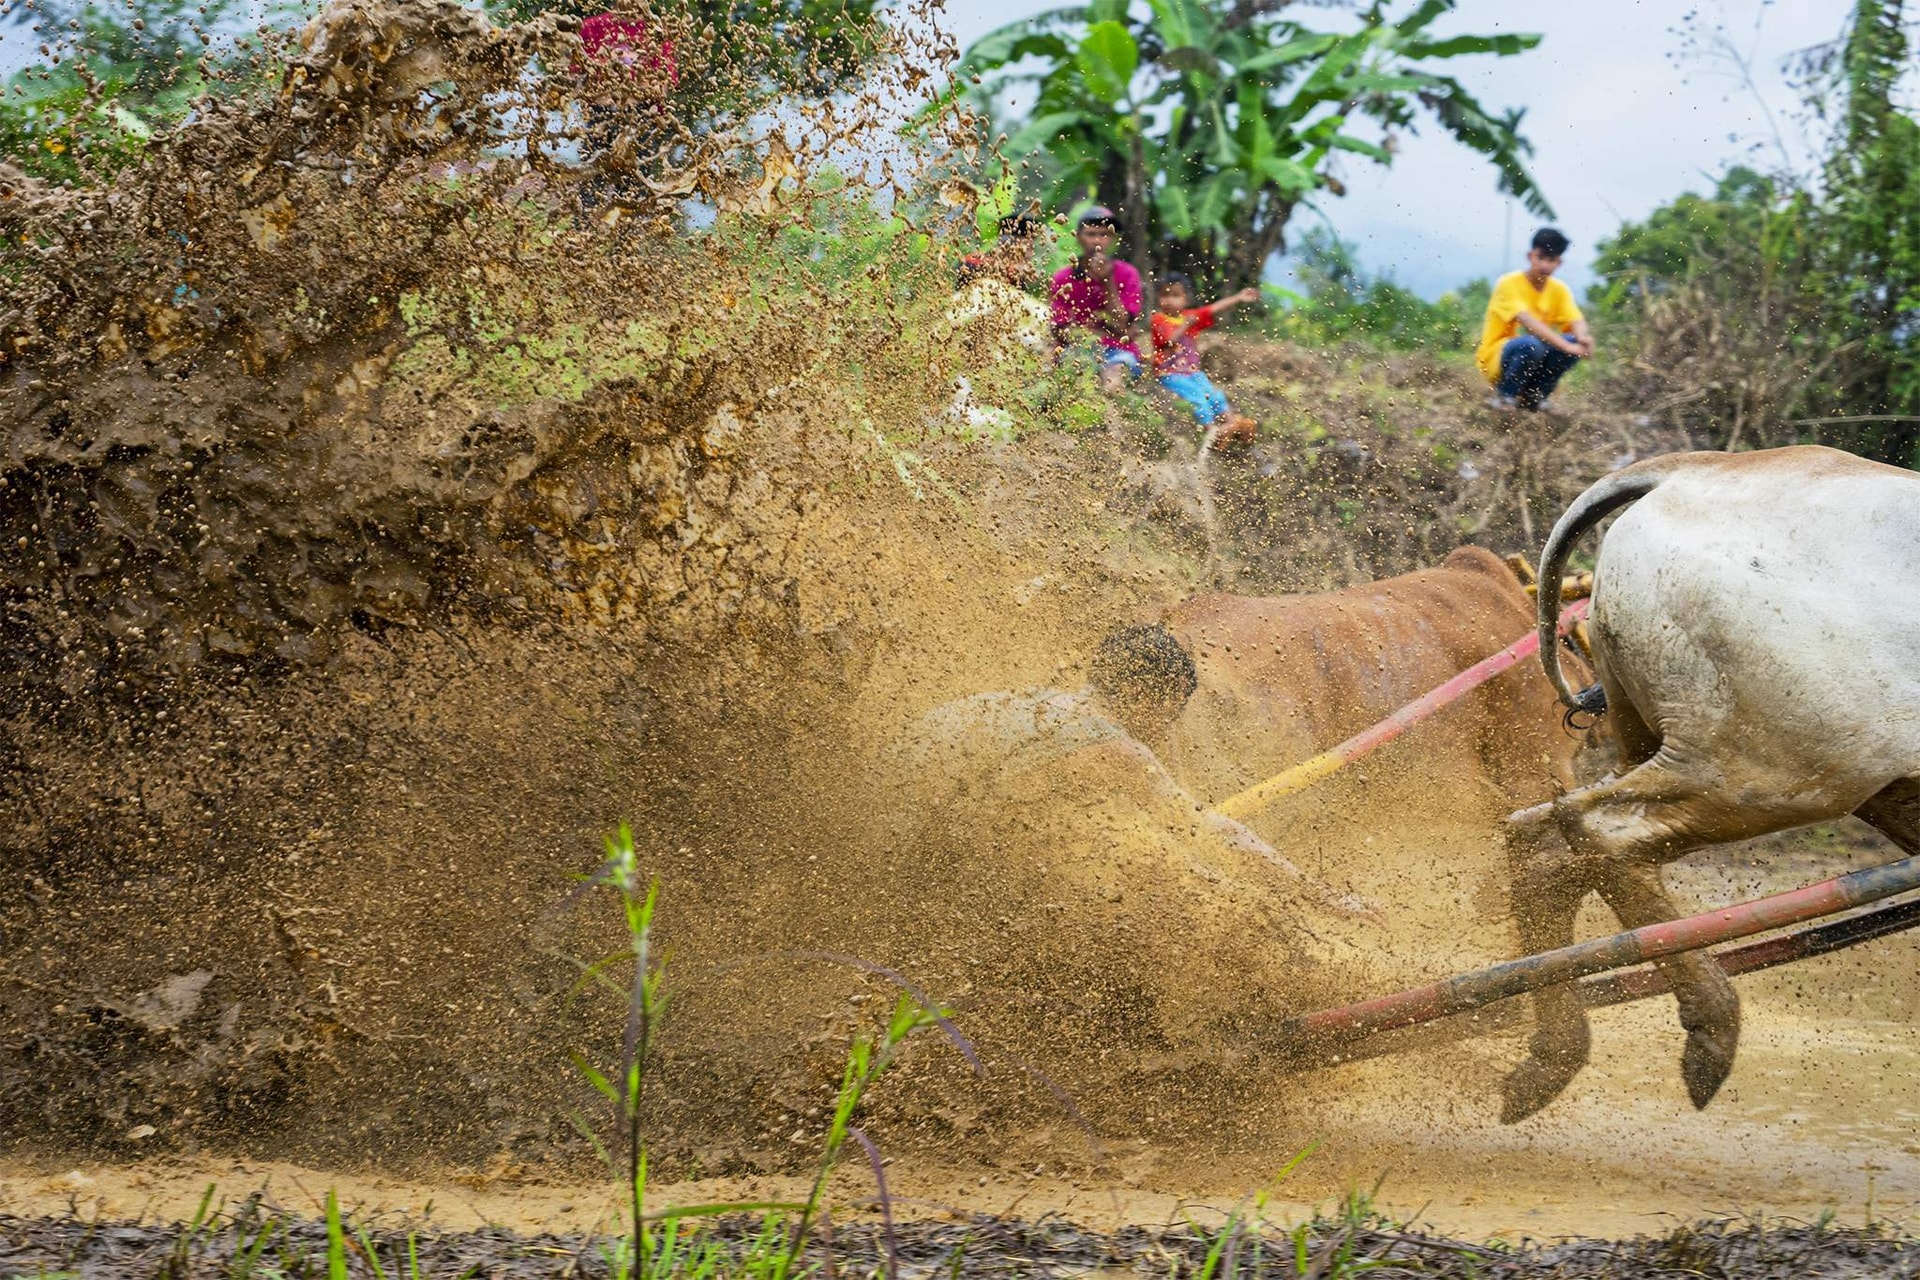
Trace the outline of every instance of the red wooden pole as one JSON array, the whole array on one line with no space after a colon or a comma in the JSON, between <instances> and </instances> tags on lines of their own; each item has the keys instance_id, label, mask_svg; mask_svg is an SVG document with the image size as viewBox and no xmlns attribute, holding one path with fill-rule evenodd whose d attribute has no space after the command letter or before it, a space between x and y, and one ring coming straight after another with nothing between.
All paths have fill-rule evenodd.
<instances>
[{"instance_id":1,"label":"red wooden pole","mask_svg":"<svg viewBox=\"0 0 1920 1280\"><path fill-rule=\"evenodd\" d=\"M1441 709L1535 654L1540 642L1535 631L1476 664L1340 744L1212 806L1216 812L1242 821L1280 798L1300 792L1397 737ZM1573 602L1562 614L1560 625L1562 634L1586 615L1591 603L1587 598Z\"/></svg>"},{"instance_id":2,"label":"red wooden pole","mask_svg":"<svg viewBox=\"0 0 1920 1280\"><path fill-rule=\"evenodd\" d=\"M1281 1043L1295 1043L1308 1052L1383 1031L1446 1017L1546 987L1822 917L1920 887L1920 858L1909 858L1765 898L1513 960L1414 989L1288 1020L1278 1029Z\"/></svg>"},{"instance_id":3,"label":"red wooden pole","mask_svg":"<svg viewBox=\"0 0 1920 1280\"><path fill-rule=\"evenodd\" d=\"M1920 927L1920 899L1913 899L1713 954L1713 958L1729 976L1761 971L1799 960L1847 949L1879 938ZM1671 990L1665 974L1657 967L1584 979L1577 987L1582 1003L1589 1007L1606 1007L1663 994Z\"/></svg>"},{"instance_id":4,"label":"red wooden pole","mask_svg":"<svg viewBox=\"0 0 1920 1280\"><path fill-rule=\"evenodd\" d=\"M1910 899L1714 953L1713 958L1730 977L1760 971L1804 959L1829 954L1920 927L1920 897ZM1593 1009L1664 995L1670 990L1664 971L1653 967L1587 978L1574 985L1582 1004ZM1316 1046L1322 1052L1315 1058L1296 1052L1288 1059L1289 1070L1312 1070L1335 1062L1352 1062L1422 1047L1431 1040L1410 1041L1379 1035L1360 1041L1349 1040ZM1477 1020L1465 1034L1479 1035L1510 1028L1517 1020L1497 1015ZM1521 1009L1510 1007L1502 1012L1520 1013Z\"/></svg>"}]
</instances>

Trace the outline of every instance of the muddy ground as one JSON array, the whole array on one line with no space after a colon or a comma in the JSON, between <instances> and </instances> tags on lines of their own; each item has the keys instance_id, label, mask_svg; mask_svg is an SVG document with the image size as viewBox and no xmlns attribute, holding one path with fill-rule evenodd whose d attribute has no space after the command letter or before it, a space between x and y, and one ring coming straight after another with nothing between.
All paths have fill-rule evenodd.
<instances>
[{"instance_id":1,"label":"muddy ground","mask_svg":"<svg viewBox=\"0 0 1920 1280\"><path fill-rule=\"evenodd\" d=\"M1183 972L1174 941L1066 930L1036 936L995 896L1024 833L1003 827L963 865L891 838L892 798L871 788L875 757L919 710L975 690L1077 681L1087 648L1114 620L1223 580L1243 591L1306 589L1412 567L1467 536L1444 503L1490 512L1481 540L1502 551L1527 548L1516 486L1485 488L1537 453L1561 494L1616 456L1618 418L1574 419L1538 442L1513 442L1467 411L1457 373L1416 363L1389 384L1362 383L1322 357L1256 349L1240 357L1276 400L1336 433L1279 435L1212 477L1230 519L1211 530L1190 502L1191 444L1143 421L929 453L954 497L915 498L881 472L778 522L793 622L674 644L597 622L449 619L429 627L343 628L324 667L194 685L81 719L13 718L16 877L0 889L0 1054L9 1212L57 1213L77 1171L121 1214L139 1214L170 1160L190 1169L168 1202L250 1182L229 1163L294 1162L307 1187L403 1177L400 1207L490 1189L486 1220L560 1231L588 1229L595 1156L572 1118L600 1114L569 1053L617 1053L618 1009L566 998L570 962L619 945L610 904L562 906L613 824L632 819L659 875L676 1002L658 1062L656 1152L662 1179L731 1190L805 1169L848 1042L891 997L884 982L789 954L824 949L893 963L948 1001L990 1061L984 1082L935 1042L920 1045L873 1099L869 1122L907 1194L983 1212L1053 1210L1109 1228L1160 1220L1182 1199L1233 1200L1318 1142L1282 1196L1300 1213L1381 1178L1384 1207L1463 1238L1661 1233L1668 1221L1743 1212L1902 1218L1920 1198L1913 945L1900 939L1747 980L1747 1033L1736 1074L1709 1112L1693 1113L1677 1080L1678 1028L1665 1001L1599 1013L1594 1063L1555 1108L1510 1130L1494 1122L1497 1081L1524 1050L1520 1027L1298 1078L1277 1078L1232 1041L1188 1047L1140 1034L1127 989L1020 987L1038 944L1086 938L1087 954ZM1257 823L1291 859L1386 907L1375 975L1329 994L1352 999L1511 955L1498 904L1497 803L1424 773L1416 735L1343 780ZM1703 860L1674 881L1701 906L1822 878L1880 855L1870 838L1842 830ZM1418 521L1362 515L1346 535L1331 485L1309 501L1261 489L1275 476L1348 467L1357 448L1377 460L1341 501L1399 511L1437 446L1396 426L1418 419L1457 455L1504 461L1469 482L1454 461ZM732 446L744 463L789 421L770 417ZM1071 997L1036 1009L1007 997L1026 990Z\"/></svg>"}]
</instances>

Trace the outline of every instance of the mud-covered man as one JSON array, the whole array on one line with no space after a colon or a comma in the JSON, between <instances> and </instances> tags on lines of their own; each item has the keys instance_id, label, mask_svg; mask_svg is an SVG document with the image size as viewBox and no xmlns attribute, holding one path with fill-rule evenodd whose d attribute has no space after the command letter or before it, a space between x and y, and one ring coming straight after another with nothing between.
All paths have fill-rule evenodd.
<instances>
[{"instance_id":1,"label":"mud-covered man","mask_svg":"<svg viewBox=\"0 0 1920 1280\"><path fill-rule=\"evenodd\" d=\"M1367 984L1355 976L1371 929L1365 908L1306 875L1245 826L1202 807L1169 773L1156 754L1198 683L1192 657L1164 626L1142 625L1119 628L1098 645L1083 688L984 693L947 702L919 718L895 749L914 825L893 846L952 921L955 944L982 958L978 979L1021 1008L1074 1010L1057 1028L1067 1037L1107 1044L1156 1042L1199 1048L1243 1041L1232 1029L1262 1011L1268 1018Z\"/></svg>"},{"instance_id":2,"label":"mud-covered man","mask_svg":"<svg viewBox=\"0 0 1920 1280\"><path fill-rule=\"evenodd\" d=\"M1078 253L1074 261L1053 276L1049 291L1054 344L1062 355L1081 352L1095 360L1103 389L1116 390L1143 373L1144 367L1134 332L1143 307L1142 279L1134 266L1117 258L1118 222L1112 210L1096 206L1081 215L1076 231Z\"/></svg>"},{"instance_id":3,"label":"mud-covered man","mask_svg":"<svg viewBox=\"0 0 1920 1280\"><path fill-rule=\"evenodd\" d=\"M925 787L953 799L990 800L1010 792L1017 777L1061 762L1090 766L1103 777L1102 797L1151 809L1199 841L1259 859L1293 881L1304 895L1343 913L1363 910L1356 902L1312 881L1243 824L1204 808L1168 771L1158 756L1198 683L1193 658L1165 626L1155 623L1123 626L1104 638L1089 663L1086 686L1074 691L1051 689L976 694L940 705L919 718L905 739L903 755Z\"/></svg>"},{"instance_id":4,"label":"mud-covered man","mask_svg":"<svg viewBox=\"0 0 1920 1280\"><path fill-rule=\"evenodd\" d=\"M907 740L919 772L964 789L991 781L1000 774L1086 748L1110 746L1137 759L1155 788L1167 787L1185 795L1153 756L1198 683L1192 659L1169 631L1156 624L1121 628L1104 639L1089 665L1087 685L1075 691L1053 689L979 693L940 705L920 718Z\"/></svg>"}]
</instances>

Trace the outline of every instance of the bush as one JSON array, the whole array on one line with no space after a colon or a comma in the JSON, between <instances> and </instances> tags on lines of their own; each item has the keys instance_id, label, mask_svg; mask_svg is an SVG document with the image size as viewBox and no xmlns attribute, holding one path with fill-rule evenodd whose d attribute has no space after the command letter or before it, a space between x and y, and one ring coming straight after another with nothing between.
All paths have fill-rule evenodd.
<instances>
[{"instance_id":1,"label":"bush","mask_svg":"<svg viewBox=\"0 0 1920 1280\"><path fill-rule=\"evenodd\" d=\"M1399 350L1469 351L1478 335L1491 285L1482 278L1430 302L1386 276L1370 275L1358 264L1354 246L1325 229L1316 228L1302 237L1295 251L1297 273L1303 293L1268 287L1268 293L1286 304L1269 328L1274 336L1318 346L1357 341Z\"/></svg>"},{"instance_id":2,"label":"bush","mask_svg":"<svg viewBox=\"0 0 1920 1280\"><path fill-rule=\"evenodd\" d=\"M1704 196L1687 193L1601 243L1589 302L1619 355L1609 365L1612 385L1645 413L1665 417L1706 448L1768 447L1799 442L1806 433L1790 421L1806 411L1809 389L1835 358L1812 271L1815 209L1807 192L1744 168L1733 168Z\"/></svg>"}]
</instances>

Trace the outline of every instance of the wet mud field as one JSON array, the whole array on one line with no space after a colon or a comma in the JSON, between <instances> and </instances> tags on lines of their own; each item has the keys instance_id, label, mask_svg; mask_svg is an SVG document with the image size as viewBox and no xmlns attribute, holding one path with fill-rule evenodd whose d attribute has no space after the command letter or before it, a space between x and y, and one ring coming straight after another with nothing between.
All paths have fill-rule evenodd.
<instances>
[{"instance_id":1,"label":"wet mud field","mask_svg":"<svg viewBox=\"0 0 1920 1280\"><path fill-rule=\"evenodd\" d=\"M1399 1054L1288 1074L1271 1039L1283 1019L1513 956L1502 815L1547 796L1576 745L1528 666L1339 777L1222 832L1208 806L1356 731L1527 630L1530 605L1496 556L1525 551L1593 476L1677 442L1644 419L1595 411L1523 434L1481 412L1471 375L1431 358L1361 359L1231 338L1207 357L1267 429L1245 453L1215 460L1152 405L1116 406L954 326L949 260L981 194L953 177L979 140L887 176L893 220L824 172L862 138L853 103L821 102L783 142L746 115L688 126L644 103L646 128L595 159L560 86L525 73L573 57L564 22L499 27L459 5L351 0L307 30L274 94L220 98L114 181L55 185L0 167L9 291L0 319L0 1167L0 1275L238 1275L267 1254L284 1275L327 1274L329 1192L355 1228L333 1259L355 1275L398 1274L410 1231L425 1274L600 1275L621 1197L603 1170L608 1111L592 1076L624 1061L630 1003L590 975L632 938L593 876L623 823L657 899L668 1008L648 1064L645 1123L654 1204L791 1201L807 1187L849 1052L908 984L958 1031L913 1039L859 1112L897 1222L890 1243L866 1164L843 1159L830 1187L840 1267L907 1274L1202 1274L1226 1214L1262 1195L1265 1226L1232 1244L1239 1272L1330 1276L1367 1262L1435 1275L1902 1274L1920 1202L1920 944L1907 935L1743 980L1745 1031L1733 1077L1705 1112L1687 1104L1670 999L1598 1011L1592 1064L1540 1115L1502 1127L1496 1100L1529 1028L1508 1009L1438 1029ZM1436 566L1464 545L1506 605L1471 610L1454 644L1432 620L1322 600L1324 634L1292 654L1196 631L1197 694L1149 765L1124 746L983 769L927 727L956 704L1075 706L1107 635L1200 596L1320 593ZM1689 860L1669 880L1695 910L1813 881L1892 856L1854 829L1798 833ZM981 361L968 394L1015 407L978 420L955 400L955 352ZM606 176L649 194L588 217L578 189ZM675 220L692 200L712 214L701 235Z\"/></svg>"},{"instance_id":2,"label":"wet mud field","mask_svg":"<svg viewBox=\"0 0 1920 1280\"><path fill-rule=\"evenodd\" d=\"M997 1111L1018 1133L916 1142L911 1121L887 1137L889 1206L901 1221L901 1266L981 1272L1166 1271L1175 1255L1205 1247L1178 1234L1191 1221L1213 1230L1263 1188L1270 1231L1311 1223L1316 1251L1335 1239L1425 1275L1908 1274L1903 1232L1920 1212L1920 1159L1912 943L1895 939L1740 981L1747 1023L1739 1062L1722 1096L1703 1113L1690 1108L1676 1071L1681 1035L1663 1001L1596 1011L1593 1064L1555 1106L1516 1127L1498 1125L1494 1085L1524 1044L1519 1026L1328 1070L1235 1083L1231 1115L1211 1108L1222 1089L1219 1065L1165 1061L1130 1079L1170 1116L1122 1123L1095 1089L1082 1101L1089 1132L1028 1106ZM559 1274L619 1220L618 1185L587 1170L496 1157L471 1164L413 1160L410 1175L352 1160L303 1165L224 1153L211 1143L203 1151L101 1158L43 1149L0 1164L0 1208L20 1259L84 1254L94 1274L143 1274L140 1259L166 1252L180 1232L152 1224L191 1221L211 1185L235 1213L252 1199L302 1225L288 1239L314 1240L327 1191L369 1229L428 1232L436 1258L484 1264L482 1274ZM1730 901L1885 856L1866 838L1811 831L1725 854L1675 877L1691 905ZM761 1172L663 1182L651 1191L660 1204L782 1199L805 1194L805 1161L766 1152ZM833 1196L848 1224L846 1265L878 1266L884 1258L871 1175L856 1162L837 1175ZM1475 829L1428 828L1423 849L1457 851L1473 842ZM1475 956L1455 941L1423 964L1434 973ZM1439 915L1403 928L1407 949L1447 927ZM232 1223L201 1243L211 1260L234 1240ZM1314 1152L1276 1183L1275 1170L1308 1145ZM256 1138L245 1145L266 1153L292 1144Z\"/></svg>"}]
</instances>

